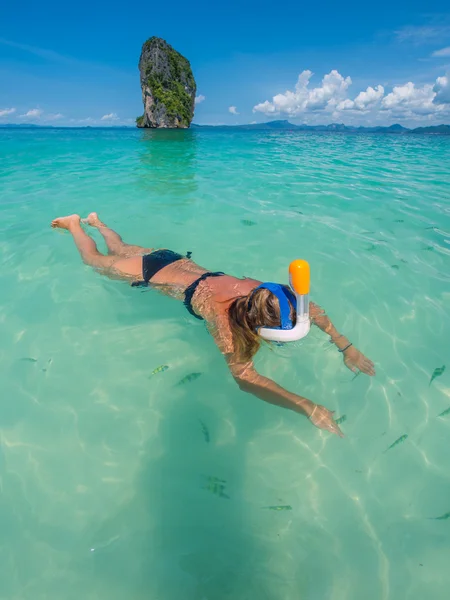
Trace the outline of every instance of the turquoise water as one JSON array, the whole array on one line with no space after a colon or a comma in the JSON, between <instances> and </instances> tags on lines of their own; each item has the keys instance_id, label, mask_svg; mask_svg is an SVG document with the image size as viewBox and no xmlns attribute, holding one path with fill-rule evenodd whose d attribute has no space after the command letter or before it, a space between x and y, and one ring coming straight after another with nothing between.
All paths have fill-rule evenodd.
<instances>
[{"instance_id":1,"label":"turquoise water","mask_svg":"<svg viewBox=\"0 0 450 600\"><path fill-rule=\"evenodd\" d=\"M0 598L10 600L149 600L413 600L449 598L450 519L434 519L450 512L450 416L436 417L450 406L450 138L209 131L60 130L0 131L1 264L0 277L0 443ZM288 262L300 256L311 263L313 299L324 307L336 326L376 363L377 377L353 376L324 335L316 329L299 345L263 350L256 358L258 370L284 386L345 415L343 440L314 428L305 418L239 392L204 326L174 300L103 278L82 264L69 234L48 227L54 217L77 212L83 216L94 210L129 243L193 252L194 260L208 268L263 279L286 280ZM202 372L198 379L176 386L187 373ZM429 385L435 367L448 368ZM387 448L405 433L409 438L386 452ZM149 376L158 365L169 365L168 370ZM291 506L291 510L267 510L275 505ZM225 481L221 497L215 478Z\"/></svg>"}]
</instances>

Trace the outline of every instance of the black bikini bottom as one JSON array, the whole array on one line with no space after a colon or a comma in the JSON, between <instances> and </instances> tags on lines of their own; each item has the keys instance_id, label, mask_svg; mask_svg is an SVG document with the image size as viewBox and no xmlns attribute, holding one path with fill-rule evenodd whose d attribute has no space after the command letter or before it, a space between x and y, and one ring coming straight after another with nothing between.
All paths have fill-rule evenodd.
<instances>
[{"instance_id":1,"label":"black bikini bottom","mask_svg":"<svg viewBox=\"0 0 450 600\"><path fill-rule=\"evenodd\" d=\"M136 281L131 284L133 287L140 286L148 286L155 274L162 269L167 266L184 258L191 258L191 251L184 256L170 250L157 250L149 254L143 256L143 281ZM192 307L192 299L199 284L206 279L210 277L224 276L224 272L206 272L187 287L185 291L184 304L189 313L198 319L203 320L203 318L195 313Z\"/></svg>"},{"instance_id":2,"label":"black bikini bottom","mask_svg":"<svg viewBox=\"0 0 450 600\"><path fill-rule=\"evenodd\" d=\"M191 258L191 252L189 252L184 256L170 250L157 250L142 257L142 261L143 281L136 281L131 284L133 287L138 286L147 286L156 273L165 267L175 262L184 258Z\"/></svg>"}]
</instances>

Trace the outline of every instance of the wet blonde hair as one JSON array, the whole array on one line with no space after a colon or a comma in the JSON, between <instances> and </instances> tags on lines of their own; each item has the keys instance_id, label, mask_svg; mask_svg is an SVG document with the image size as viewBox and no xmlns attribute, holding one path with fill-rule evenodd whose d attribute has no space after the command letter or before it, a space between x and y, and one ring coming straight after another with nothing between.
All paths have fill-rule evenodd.
<instances>
[{"instance_id":1,"label":"wet blonde hair","mask_svg":"<svg viewBox=\"0 0 450 600\"><path fill-rule=\"evenodd\" d=\"M278 299L275 294L264 288L261 288L251 292L246 296L242 296L234 299L231 304L228 310L228 316L233 338L234 349L242 360L250 360L256 353L261 345L262 339L257 331L259 327L279 327L281 322L279 303ZM295 309L289 301L291 308L290 318L293 322L296 317Z\"/></svg>"}]
</instances>

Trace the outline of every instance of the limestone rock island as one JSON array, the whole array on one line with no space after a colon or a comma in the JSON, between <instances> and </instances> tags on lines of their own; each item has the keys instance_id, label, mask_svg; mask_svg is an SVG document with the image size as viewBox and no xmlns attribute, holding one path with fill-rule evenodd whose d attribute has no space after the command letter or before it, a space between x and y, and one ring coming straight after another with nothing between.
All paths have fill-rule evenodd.
<instances>
[{"instance_id":1,"label":"limestone rock island","mask_svg":"<svg viewBox=\"0 0 450 600\"><path fill-rule=\"evenodd\" d=\"M196 83L188 60L175 50L163 39L156 37L152 37L143 44L139 65L144 114L136 119L137 127L150 128L188 128L193 118L196 89Z\"/></svg>"}]
</instances>

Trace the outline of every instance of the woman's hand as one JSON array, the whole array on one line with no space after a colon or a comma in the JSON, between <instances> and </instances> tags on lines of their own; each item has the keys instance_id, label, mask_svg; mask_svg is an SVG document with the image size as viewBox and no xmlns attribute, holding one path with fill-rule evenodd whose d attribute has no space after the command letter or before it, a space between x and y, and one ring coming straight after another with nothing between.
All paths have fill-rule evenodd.
<instances>
[{"instance_id":1,"label":"woman's hand","mask_svg":"<svg viewBox=\"0 0 450 600\"><path fill-rule=\"evenodd\" d=\"M355 373L362 372L370 376L375 376L374 363L366 357L358 350L353 345L343 353L344 357L344 362L348 369Z\"/></svg>"},{"instance_id":2,"label":"woman's hand","mask_svg":"<svg viewBox=\"0 0 450 600\"><path fill-rule=\"evenodd\" d=\"M334 411L331 411L324 407L320 405L315 405L311 412L309 419L317 428L324 429L341 437L345 437L344 436L339 427L334 421L333 417Z\"/></svg>"}]
</instances>

